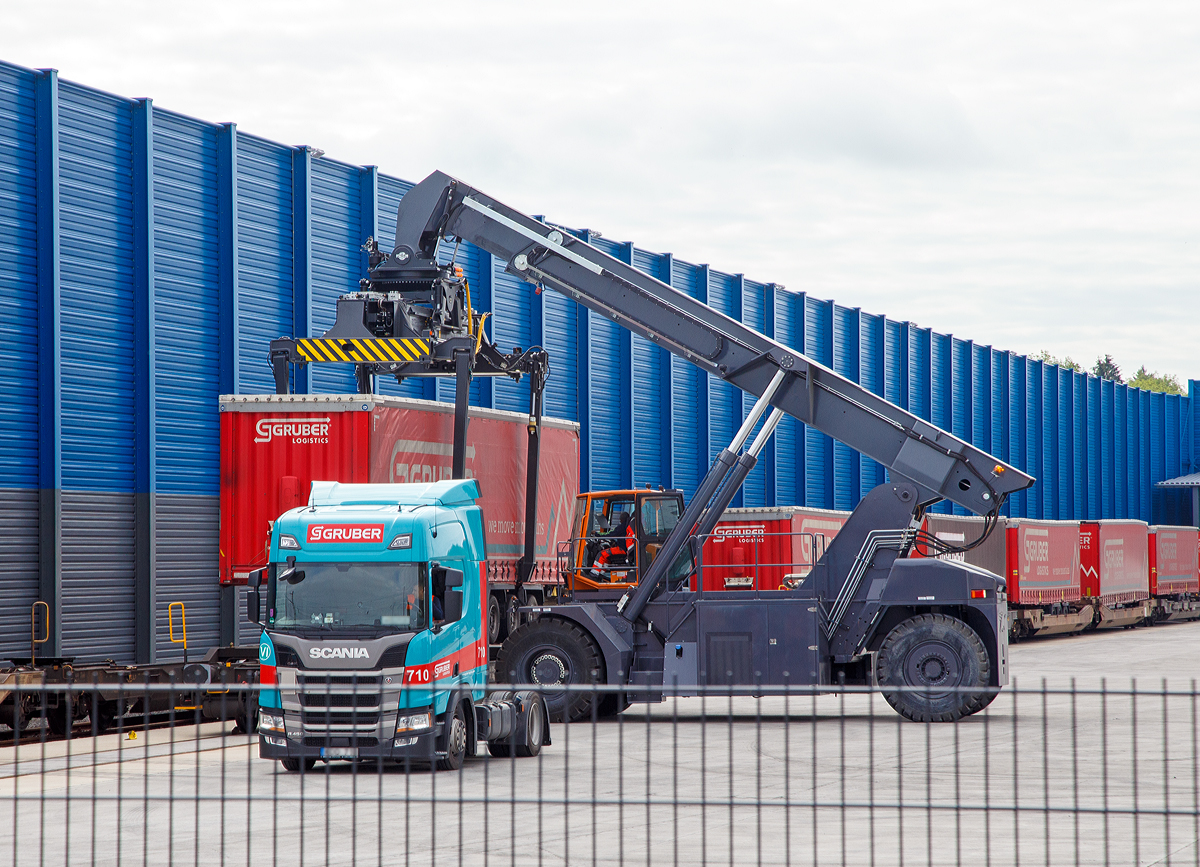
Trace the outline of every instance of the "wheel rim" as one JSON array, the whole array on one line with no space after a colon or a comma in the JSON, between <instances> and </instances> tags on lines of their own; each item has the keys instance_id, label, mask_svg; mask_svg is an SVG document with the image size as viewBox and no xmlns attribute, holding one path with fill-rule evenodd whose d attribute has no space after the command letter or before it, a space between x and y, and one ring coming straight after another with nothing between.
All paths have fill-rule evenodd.
<instances>
[{"instance_id":1,"label":"wheel rim","mask_svg":"<svg viewBox=\"0 0 1200 867\"><path fill-rule=\"evenodd\" d=\"M911 686L923 688L928 691L920 694L932 697L946 696L954 688L962 685L964 673L964 666L956 651L945 642L933 640L928 640L916 645L906 656L904 662L905 683Z\"/></svg>"},{"instance_id":2,"label":"wheel rim","mask_svg":"<svg viewBox=\"0 0 1200 867\"><path fill-rule=\"evenodd\" d=\"M542 686L564 686L570 682L571 669L569 661L559 654L548 651L544 651L535 655L529 667L530 683Z\"/></svg>"}]
</instances>

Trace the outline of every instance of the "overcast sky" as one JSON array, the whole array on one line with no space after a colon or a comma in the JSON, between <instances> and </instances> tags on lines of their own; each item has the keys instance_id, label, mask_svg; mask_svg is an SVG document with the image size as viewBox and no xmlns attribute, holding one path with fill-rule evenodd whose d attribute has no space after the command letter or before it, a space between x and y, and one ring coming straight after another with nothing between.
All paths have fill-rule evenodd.
<instances>
[{"instance_id":1,"label":"overcast sky","mask_svg":"<svg viewBox=\"0 0 1200 867\"><path fill-rule=\"evenodd\" d=\"M1175 3L810 3L501 3L112 3L39 1L0 3L0 58L32 67L56 67L65 78L210 120L237 122L241 131L324 149L330 155L415 181L440 168L525 211L697 262L1007 349L1069 355L1088 366L1106 351L1130 374L1141 364L1183 379L1200 376L1200 3Z\"/></svg>"}]
</instances>

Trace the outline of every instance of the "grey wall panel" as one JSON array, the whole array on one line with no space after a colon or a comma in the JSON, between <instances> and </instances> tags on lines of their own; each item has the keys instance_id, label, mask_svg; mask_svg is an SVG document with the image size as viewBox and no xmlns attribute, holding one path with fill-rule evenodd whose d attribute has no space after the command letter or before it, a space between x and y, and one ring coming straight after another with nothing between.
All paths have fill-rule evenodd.
<instances>
[{"instance_id":1,"label":"grey wall panel","mask_svg":"<svg viewBox=\"0 0 1200 867\"><path fill-rule=\"evenodd\" d=\"M195 659L219 643L218 544L219 526L219 498L215 496L160 495L155 500L157 536L156 545L156 601L155 636L158 661L182 659L183 645L170 642L168 608L172 602L183 602L185 606L189 659ZM181 625L176 612L176 638L182 638Z\"/></svg>"},{"instance_id":2,"label":"grey wall panel","mask_svg":"<svg viewBox=\"0 0 1200 867\"><path fill-rule=\"evenodd\" d=\"M120 663L133 663L135 654L134 515L134 494L64 491L62 508L63 536L62 627L64 656L72 656L82 662L111 658Z\"/></svg>"},{"instance_id":3,"label":"grey wall panel","mask_svg":"<svg viewBox=\"0 0 1200 867\"><path fill-rule=\"evenodd\" d=\"M38 492L34 489L0 489L0 661L14 655L29 655L30 609L38 597Z\"/></svg>"}]
</instances>

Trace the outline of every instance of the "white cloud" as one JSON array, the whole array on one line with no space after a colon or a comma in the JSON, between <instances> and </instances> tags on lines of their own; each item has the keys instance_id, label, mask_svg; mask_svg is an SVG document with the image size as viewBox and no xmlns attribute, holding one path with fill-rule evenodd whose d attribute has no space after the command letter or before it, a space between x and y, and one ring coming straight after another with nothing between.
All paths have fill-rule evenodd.
<instances>
[{"instance_id":1,"label":"white cloud","mask_svg":"<svg viewBox=\"0 0 1200 867\"><path fill-rule=\"evenodd\" d=\"M100 4L78 1L0 7L0 58L33 66L58 66L64 77L213 120L236 120L243 131L323 148L329 155L415 180L439 167L527 210L676 255L1006 348L1069 354L1086 363L1108 351L1128 370L1143 364L1184 377L1200 375L1191 337L1200 329L1200 149L1200 8L1193 3L842 4L790 3L395 3L377 7L332 3Z\"/></svg>"}]
</instances>

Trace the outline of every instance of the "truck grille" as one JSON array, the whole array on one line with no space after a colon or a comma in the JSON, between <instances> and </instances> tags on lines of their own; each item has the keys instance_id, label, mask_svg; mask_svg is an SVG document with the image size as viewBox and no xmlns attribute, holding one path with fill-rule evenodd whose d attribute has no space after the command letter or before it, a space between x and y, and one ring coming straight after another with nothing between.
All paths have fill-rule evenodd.
<instances>
[{"instance_id":1,"label":"truck grille","mask_svg":"<svg viewBox=\"0 0 1200 867\"><path fill-rule=\"evenodd\" d=\"M343 675L334 675L324 674L302 675L297 676L297 683L308 685L380 685L382 676L376 675L363 675L359 674Z\"/></svg>"},{"instance_id":2,"label":"truck grille","mask_svg":"<svg viewBox=\"0 0 1200 867\"><path fill-rule=\"evenodd\" d=\"M378 745L378 738L373 736L309 736L304 738L303 743L305 747L374 747Z\"/></svg>"},{"instance_id":3,"label":"truck grille","mask_svg":"<svg viewBox=\"0 0 1200 867\"><path fill-rule=\"evenodd\" d=\"M338 693L305 692L300 695L302 704L306 707L311 708L338 707L378 707L382 698L379 694L361 693L354 694Z\"/></svg>"},{"instance_id":4,"label":"truck grille","mask_svg":"<svg viewBox=\"0 0 1200 867\"><path fill-rule=\"evenodd\" d=\"M340 726L349 725L365 727L376 727L380 717L379 711L334 711L317 709L304 711L302 717L304 725L333 726Z\"/></svg>"}]
</instances>

